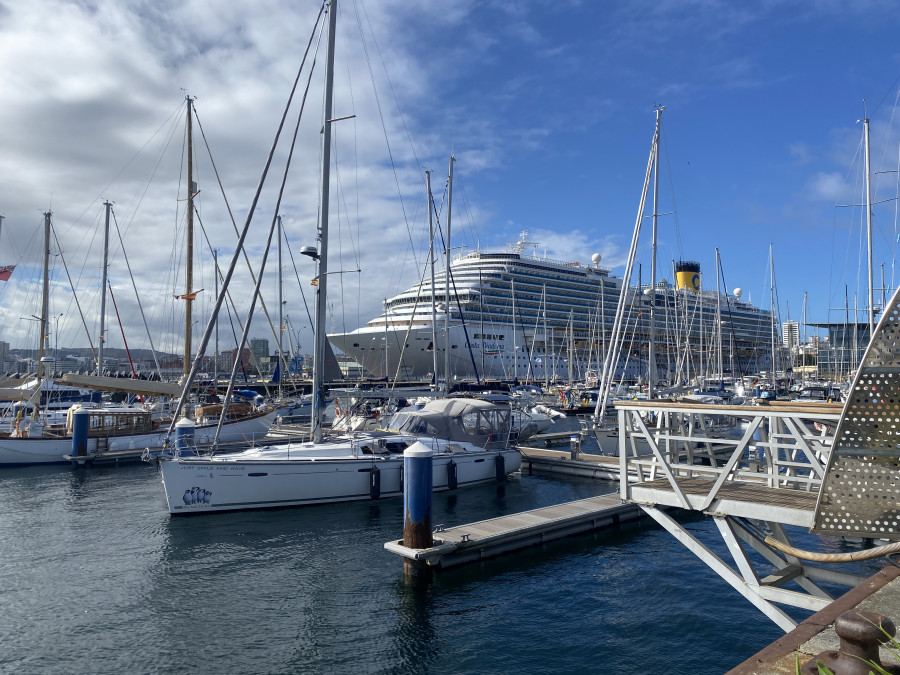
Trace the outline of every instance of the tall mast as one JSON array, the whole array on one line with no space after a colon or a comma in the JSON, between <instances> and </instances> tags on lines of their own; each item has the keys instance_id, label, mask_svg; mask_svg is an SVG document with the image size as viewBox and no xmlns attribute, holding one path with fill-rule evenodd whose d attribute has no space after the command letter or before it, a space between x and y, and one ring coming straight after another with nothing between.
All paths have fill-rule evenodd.
<instances>
[{"instance_id":1,"label":"tall mast","mask_svg":"<svg viewBox=\"0 0 900 675\"><path fill-rule=\"evenodd\" d=\"M550 361L551 353L547 327L546 296L546 283L542 283L542 290L541 300L542 308L543 327L544 343L544 354L542 363L544 370L544 387L549 389Z\"/></svg>"},{"instance_id":2,"label":"tall mast","mask_svg":"<svg viewBox=\"0 0 900 675\"><path fill-rule=\"evenodd\" d=\"M866 201L867 247L868 273L868 309L869 341L874 336L874 316L875 312L874 301L873 258L872 233L872 212L870 162L869 119L865 116L864 121L865 153Z\"/></svg>"},{"instance_id":3,"label":"tall mast","mask_svg":"<svg viewBox=\"0 0 900 675\"><path fill-rule=\"evenodd\" d=\"M278 344L278 359L277 363L281 373L278 384L279 399L283 394L283 386L282 384L285 373L282 372L284 364L283 351L283 335L284 331L283 308L282 267L282 218L279 214L277 217L277 228L278 244L277 248L278 256L278 311L279 321Z\"/></svg>"},{"instance_id":4,"label":"tall mast","mask_svg":"<svg viewBox=\"0 0 900 675\"><path fill-rule=\"evenodd\" d=\"M320 217L318 229L318 236L320 247L318 254L318 270L316 292L315 338L312 391L313 395L312 426L311 433L314 442L321 442L323 436L322 425L322 414L324 406L324 388L327 272L327 252L330 182L330 160L335 37L337 0L330 0L328 40L326 54L321 156L322 160L320 186Z\"/></svg>"},{"instance_id":5,"label":"tall mast","mask_svg":"<svg viewBox=\"0 0 900 675\"><path fill-rule=\"evenodd\" d=\"M771 339L772 361L772 374L773 392L777 398L777 374L776 351L776 328L777 314L774 299L774 287L775 283L774 274L774 261L773 246L770 242L770 296L771 318Z\"/></svg>"},{"instance_id":6,"label":"tall mast","mask_svg":"<svg viewBox=\"0 0 900 675\"><path fill-rule=\"evenodd\" d=\"M192 99L188 95L186 99L187 163L187 202L186 225L186 261L185 282L186 288L184 297L185 303L185 321L183 363L183 375L186 380L191 370L192 315L193 265L193 199L195 194L193 176L192 129Z\"/></svg>"},{"instance_id":7,"label":"tall mast","mask_svg":"<svg viewBox=\"0 0 900 675\"><path fill-rule=\"evenodd\" d=\"M482 337L481 348L481 371L483 375L485 371L484 336L485 333L484 328L484 314L483 291L483 284L482 269L479 265L479 307L480 329Z\"/></svg>"},{"instance_id":8,"label":"tall mast","mask_svg":"<svg viewBox=\"0 0 900 675\"><path fill-rule=\"evenodd\" d=\"M434 247L433 208L430 171L425 170L426 182L429 233L429 259L431 283L431 306L432 328L432 336L431 340L433 352L433 368L434 388L437 388L438 370L438 360L437 337L435 293L435 270Z\"/></svg>"},{"instance_id":9,"label":"tall mast","mask_svg":"<svg viewBox=\"0 0 900 675\"><path fill-rule=\"evenodd\" d=\"M601 352L605 357L607 347L605 335L605 280L602 276L600 279L601 284L600 291L600 306L601 304L600 313L600 320ZM600 359L598 355L598 366L600 363ZM600 375L598 367L598 376ZM600 384L598 378L598 385Z\"/></svg>"},{"instance_id":10,"label":"tall mast","mask_svg":"<svg viewBox=\"0 0 900 675\"><path fill-rule=\"evenodd\" d=\"M451 261L451 250L450 245L452 202L453 168L456 157L451 155L449 163L448 196L447 217L446 266L445 305L446 309L445 316L445 338L446 342L445 347L445 395L450 393L450 319L451 303L450 299L451 289L451 273L450 269Z\"/></svg>"},{"instance_id":11,"label":"tall mast","mask_svg":"<svg viewBox=\"0 0 900 675\"><path fill-rule=\"evenodd\" d=\"M510 278L511 288L512 312L513 340L514 373L514 379L518 380L518 356L517 331L515 297L515 283L514 278Z\"/></svg>"},{"instance_id":12,"label":"tall mast","mask_svg":"<svg viewBox=\"0 0 900 675\"><path fill-rule=\"evenodd\" d=\"M213 366L214 370L214 377L213 390L217 397L218 394L218 369L219 349L218 314L215 315L215 340ZM212 249L214 261L214 280L215 296L218 297L219 270L217 260L217 249Z\"/></svg>"},{"instance_id":13,"label":"tall mast","mask_svg":"<svg viewBox=\"0 0 900 675\"><path fill-rule=\"evenodd\" d=\"M387 385L390 381L389 356L388 349L389 329L389 325L387 317L388 313L388 303L387 298L383 298L384 315L385 319L384 324L385 328L384 347L385 381Z\"/></svg>"},{"instance_id":14,"label":"tall mast","mask_svg":"<svg viewBox=\"0 0 900 675\"><path fill-rule=\"evenodd\" d=\"M49 351L48 323L49 307L49 266L50 244L50 222L51 212L44 212L44 244L43 277L42 298L40 324L40 334L38 350L38 359L36 371L37 389L40 393L43 373L43 358L45 351L45 341L47 341L47 348ZM38 404L34 406L33 419L37 420L39 415L40 399L38 399Z\"/></svg>"},{"instance_id":15,"label":"tall mast","mask_svg":"<svg viewBox=\"0 0 900 675\"><path fill-rule=\"evenodd\" d=\"M716 314L717 336L718 359L717 363L719 378L719 387L721 390L723 383L723 351L722 328L721 301L720 272L720 265L719 250L717 246L715 250L716 262L716 273L717 277L716 292Z\"/></svg>"},{"instance_id":16,"label":"tall mast","mask_svg":"<svg viewBox=\"0 0 900 675\"><path fill-rule=\"evenodd\" d=\"M110 218L111 204L107 200L104 204L105 208L105 225L103 251L100 312L100 330L98 346L97 376L103 375L103 366L105 335L106 299L106 293L108 273L108 247Z\"/></svg>"},{"instance_id":17,"label":"tall mast","mask_svg":"<svg viewBox=\"0 0 900 675\"><path fill-rule=\"evenodd\" d=\"M659 146L661 123L661 114L666 106L656 106L656 126L653 144L654 148L654 182L653 201L652 234L650 296L648 362L648 398L654 398L653 392L656 379L655 336L656 277L657 251L657 235L659 176Z\"/></svg>"}]
</instances>

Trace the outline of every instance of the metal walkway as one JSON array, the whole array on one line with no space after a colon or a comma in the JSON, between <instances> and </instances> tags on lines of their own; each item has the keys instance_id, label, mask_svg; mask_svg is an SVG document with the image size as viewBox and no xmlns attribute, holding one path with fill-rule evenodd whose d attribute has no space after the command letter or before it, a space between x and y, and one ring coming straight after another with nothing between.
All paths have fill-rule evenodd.
<instances>
[{"instance_id":1,"label":"metal walkway","mask_svg":"<svg viewBox=\"0 0 900 675\"><path fill-rule=\"evenodd\" d=\"M805 562L765 544L762 527L777 540L791 545L785 525L811 528L836 428L841 418L841 405L820 404L775 404L755 406L706 405L665 401L630 401L616 403L619 424L620 476L635 471L642 477L637 484L619 480L621 493L628 502L640 505L642 509L786 632L797 624L776 603L818 611L835 599L818 584L822 581L853 587L864 578ZM730 563L723 560L661 509L676 508L702 512L713 518L732 558ZM650 455L636 456L637 447L650 447ZM793 581L800 590L782 588Z\"/></svg>"}]
</instances>

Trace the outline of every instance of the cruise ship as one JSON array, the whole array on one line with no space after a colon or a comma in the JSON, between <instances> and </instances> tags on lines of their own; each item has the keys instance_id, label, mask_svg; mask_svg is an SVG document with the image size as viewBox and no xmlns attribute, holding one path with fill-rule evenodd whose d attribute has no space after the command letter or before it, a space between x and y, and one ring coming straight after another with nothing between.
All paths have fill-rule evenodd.
<instances>
[{"instance_id":1,"label":"cruise ship","mask_svg":"<svg viewBox=\"0 0 900 675\"><path fill-rule=\"evenodd\" d=\"M434 288L429 278L386 301L384 313L352 332L327 335L332 345L358 362L374 376L416 381L432 377L437 363L438 379L445 375L448 344L450 380L483 378L537 382L591 382L603 368L623 281L599 265L600 255L594 254L592 263L562 262L527 254L527 232L505 252L476 251L458 255L451 263L449 294L444 271L435 272ZM649 285L632 286L626 290L624 343L614 376L618 381L645 382L649 376L650 316L654 317L654 356L657 382L684 382L719 369L740 376L771 368L773 336L772 313L742 300L739 288L731 296L703 289L699 264L682 261L674 266L675 283L660 280L652 290ZM723 326L721 341L715 327Z\"/></svg>"}]
</instances>

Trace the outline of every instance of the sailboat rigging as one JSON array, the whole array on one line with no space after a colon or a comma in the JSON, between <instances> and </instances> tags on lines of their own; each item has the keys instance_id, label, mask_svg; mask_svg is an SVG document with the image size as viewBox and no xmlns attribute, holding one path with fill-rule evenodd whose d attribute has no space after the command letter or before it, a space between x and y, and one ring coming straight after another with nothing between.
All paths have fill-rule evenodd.
<instances>
[{"instance_id":1,"label":"sailboat rigging","mask_svg":"<svg viewBox=\"0 0 900 675\"><path fill-rule=\"evenodd\" d=\"M460 399L432 401L420 411L400 413L393 421L397 433L373 432L323 440L324 374L325 362L330 160L334 58L337 0L326 1L328 23L323 114L319 219L317 230L319 247L306 246L300 251L317 263L314 339L312 441L250 448L238 453L195 457L182 437L173 455L158 457L170 514L202 513L377 498L401 493L402 452L409 446L429 447L434 451L434 489L452 489L470 483L498 479L518 469L521 459L518 451L509 447L510 410L490 403ZM216 480L218 468L229 472L227 481ZM237 251L223 285L227 286L237 258ZM204 334L204 347L213 326L211 321ZM218 294L216 312L225 293L224 289ZM248 229L245 224L241 245ZM196 361L189 380L195 375ZM447 294L450 280L448 268Z\"/></svg>"}]
</instances>

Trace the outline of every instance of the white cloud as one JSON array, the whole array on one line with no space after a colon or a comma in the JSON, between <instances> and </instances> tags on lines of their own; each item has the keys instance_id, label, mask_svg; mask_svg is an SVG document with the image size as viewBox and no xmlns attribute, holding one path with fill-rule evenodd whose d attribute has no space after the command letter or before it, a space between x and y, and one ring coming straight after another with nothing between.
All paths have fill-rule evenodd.
<instances>
[{"instance_id":1,"label":"white cloud","mask_svg":"<svg viewBox=\"0 0 900 675\"><path fill-rule=\"evenodd\" d=\"M835 173L828 173L818 172L810 180L810 189L811 197L836 205L847 201L849 194L849 187L843 177Z\"/></svg>"}]
</instances>

